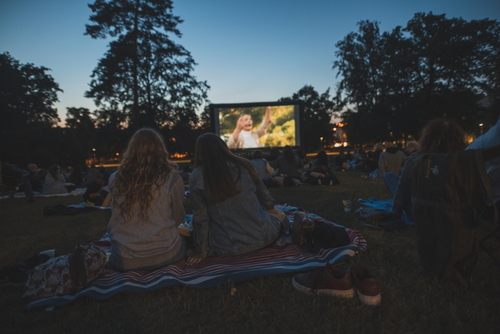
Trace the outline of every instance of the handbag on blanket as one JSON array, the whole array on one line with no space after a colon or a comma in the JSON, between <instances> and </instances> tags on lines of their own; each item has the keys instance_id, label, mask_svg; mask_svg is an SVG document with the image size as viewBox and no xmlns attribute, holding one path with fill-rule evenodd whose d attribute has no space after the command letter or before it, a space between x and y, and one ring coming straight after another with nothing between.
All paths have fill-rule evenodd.
<instances>
[{"instance_id":1,"label":"handbag on blanket","mask_svg":"<svg viewBox=\"0 0 500 334\"><path fill-rule=\"evenodd\" d=\"M295 212L294 221L292 228L292 242L300 247L305 246L308 252L314 254L318 252L320 248L336 248L350 244L350 239L345 228L329 223L319 221L315 222L307 217L306 213L300 210Z\"/></svg>"},{"instance_id":2,"label":"handbag on blanket","mask_svg":"<svg viewBox=\"0 0 500 334\"><path fill-rule=\"evenodd\" d=\"M91 244L86 246L77 246L74 253L57 257L50 260L34 268L32 272L30 273L26 282L23 298L30 300L34 300L59 295L64 295L75 291L80 288L84 288L101 274L107 263L107 257L104 251L95 245Z\"/></svg>"}]
</instances>

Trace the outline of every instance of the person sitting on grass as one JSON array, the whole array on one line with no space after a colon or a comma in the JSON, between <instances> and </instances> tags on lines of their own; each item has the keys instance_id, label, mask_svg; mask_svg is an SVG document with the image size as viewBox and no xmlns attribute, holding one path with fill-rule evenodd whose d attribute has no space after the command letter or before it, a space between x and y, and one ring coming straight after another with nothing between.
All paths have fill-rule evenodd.
<instances>
[{"instance_id":1,"label":"person sitting on grass","mask_svg":"<svg viewBox=\"0 0 500 334\"><path fill-rule=\"evenodd\" d=\"M393 173L399 176L401 169L403 166L406 156L402 151L398 150L395 144L391 142L387 142L385 146L386 150L382 152L379 158L379 176L382 180L385 174L389 172Z\"/></svg>"},{"instance_id":2,"label":"person sitting on grass","mask_svg":"<svg viewBox=\"0 0 500 334\"><path fill-rule=\"evenodd\" d=\"M407 156L411 155L413 153L418 150L418 143L414 141L410 141L406 144L405 155Z\"/></svg>"},{"instance_id":3,"label":"person sitting on grass","mask_svg":"<svg viewBox=\"0 0 500 334\"><path fill-rule=\"evenodd\" d=\"M269 162L263 157L263 153L259 150L255 150L253 153L251 162L253 163L263 182L267 187L271 187L278 186L277 181L273 179L274 168L270 166Z\"/></svg>"},{"instance_id":4,"label":"person sitting on grass","mask_svg":"<svg viewBox=\"0 0 500 334\"><path fill-rule=\"evenodd\" d=\"M83 199L87 206L109 206L108 191L102 188L100 183L97 181L92 181L87 187L85 192L83 195Z\"/></svg>"},{"instance_id":5,"label":"person sitting on grass","mask_svg":"<svg viewBox=\"0 0 500 334\"><path fill-rule=\"evenodd\" d=\"M341 184L337 178L334 174L328 163L328 156L325 150L320 150L317 154L314 160L307 164L306 166L308 170L305 175L308 177L309 184L314 185L320 184L321 185L336 185Z\"/></svg>"},{"instance_id":6,"label":"person sitting on grass","mask_svg":"<svg viewBox=\"0 0 500 334\"><path fill-rule=\"evenodd\" d=\"M42 189L34 188L35 184L38 184L41 188L41 184L39 182L38 175L35 173L36 169L36 165L32 164L28 164L28 171L22 169L9 163L1 162L0 170L1 174L0 179L4 185L9 185L15 188L17 184L23 192L24 191L25 195L29 204L34 202L34 191L39 191ZM31 166L35 166L35 171Z\"/></svg>"},{"instance_id":7,"label":"person sitting on grass","mask_svg":"<svg viewBox=\"0 0 500 334\"><path fill-rule=\"evenodd\" d=\"M76 187L85 187L84 179L84 175L86 175L82 172L82 168L81 165L76 164L78 165L74 165L68 177L68 182L75 184Z\"/></svg>"},{"instance_id":8,"label":"person sitting on grass","mask_svg":"<svg viewBox=\"0 0 500 334\"><path fill-rule=\"evenodd\" d=\"M88 185L93 181L98 181L101 185L102 186L106 185L106 180L105 182L104 176L96 167L91 167L88 171L85 180L86 185Z\"/></svg>"},{"instance_id":9,"label":"person sitting on grass","mask_svg":"<svg viewBox=\"0 0 500 334\"><path fill-rule=\"evenodd\" d=\"M59 166L57 165L53 165L49 167L47 175L45 177L44 187L43 194L47 195L48 194L62 194L70 192L76 188L75 184L66 182L66 179Z\"/></svg>"},{"instance_id":10,"label":"person sitting on grass","mask_svg":"<svg viewBox=\"0 0 500 334\"><path fill-rule=\"evenodd\" d=\"M387 173L384 178L385 183L388 188L394 195L392 212L398 215L402 215L404 211L407 216L407 221L414 222L412 203L411 198L412 194L411 181L411 173L415 159L425 153L454 153L466 148L465 133L457 123L451 120L445 119L435 119L431 121L422 129L419 141L419 148L413 154L406 158L403 168L399 177L393 173Z\"/></svg>"},{"instance_id":11,"label":"person sitting on grass","mask_svg":"<svg viewBox=\"0 0 500 334\"><path fill-rule=\"evenodd\" d=\"M272 244L280 235L282 220L286 225L287 219L284 213L274 208L275 201L264 184L252 163L247 159L233 154L222 139L212 133L206 133L197 138L195 153L195 168L190 177L189 185L193 215L193 233L194 251L187 258L187 265L194 265L209 256L224 255L236 255L259 249Z\"/></svg>"},{"instance_id":12,"label":"person sitting on grass","mask_svg":"<svg viewBox=\"0 0 500 334\"><path fill-rule=\"evenodd\" d=\"M278 176L287 176L293 178L296 184L306 180L305 175L299 170L304 167L304 163L294 152L291 146L287 145L283 149L282 155L278 157L272 162L269 164L276 170L275 173Z\"/></svg>"},{"instance_id":13,"label":"person sitting on grass","mask_svg":"<svg viewBox=\"0 0 500 334\"><path fill-rule=\"evenodd\" d=\"M112 246L109 264L115 269L120 271L139 270L154 270L160 268L184 258L186 249L184 237L179 234L177 227L185 220L185 210L183 205L184 191L184 184L182 178L175 170L175 165L168 160L169 156L162 137L155 130L144 128L136 132L129 143L118 170L111 175L109 181L110 186L112 214L107 227Z\"/></svg>"}]
</instances>

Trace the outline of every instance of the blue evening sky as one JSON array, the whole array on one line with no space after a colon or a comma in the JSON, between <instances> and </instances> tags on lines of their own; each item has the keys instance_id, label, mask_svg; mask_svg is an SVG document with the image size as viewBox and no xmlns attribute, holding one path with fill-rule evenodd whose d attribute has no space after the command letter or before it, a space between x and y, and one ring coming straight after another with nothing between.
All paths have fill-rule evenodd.
<instances>
[{"instance_id":1,"label":"blue evening sky","mask_svg":"<svg viewBox=\"0 0 500 334\"><path fill-rule=\"evenodd\" d=\"M398 25L403 26L418 12L445 14L448 18L461 17L466 20L486 18L500 20L500 0L250 0L174 0L174 14L179 16L185 21L178 26L183 36L178 42L190 51L197 64L194 74L198 80L207 81L211 88L208 94L212 103L227 103L275 101L282 97L290 96L305 85L312 85L320 94L330 87L333 94L338 80L332 66L335 56L335 44L351 32L358 30L357 23L362 20L379 21L381 31L389 31ZM0 53L9 52L11 56L21 62L51 68L49 73L65 92L59 94L59 101L56 105L60 116L64 122L67 107L84 107L92 110L96 108L92 100L83 97L90 81L90 76L98 61L106 53L109 40L95 40L83 34L91 12L87 5L91 0L0 0Z\"/></svg>"}]
</instances>

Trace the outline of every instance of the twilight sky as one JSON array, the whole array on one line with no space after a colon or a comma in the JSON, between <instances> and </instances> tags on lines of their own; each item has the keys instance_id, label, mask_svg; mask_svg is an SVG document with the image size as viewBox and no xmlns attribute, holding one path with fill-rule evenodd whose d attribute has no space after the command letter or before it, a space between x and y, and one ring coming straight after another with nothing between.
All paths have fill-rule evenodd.
<instances>
[{"instance_id":1,"label":"twilight sky","mask_svg":"<svg viewBox=\"0 0 500 334\"><path fill-rule=\"evenodd\" d=\"M329 88L334 92L337 78L332 66L335 56L335 44L351 32L358 30L357 23L362 20L378 21L381 32L391 30L398 25L403 26L418 12L438 14L446 14L447 18L458 17L468 20L486 18L500 20L500 0L271 0L174 0L174 14L185 20L178 27L183 35L178 42L190 51L197 64L194 73L198 80L206 81L212 87L207 94L212 103L227 103L275 101L282 97L290 96L305 85L311 85L321 94ZM50 68L49 73L65 92L58 95L60 101L56 104L61 120L65 120L67 107L84 107L92 110L96 108L92 100L82 97L88 88L91 73L105 53L110 40L95 40L83 34L91 12L87 5L91 0L0 0L0 53L9 52L11 56L21 62Z\"/></svg>"}]
</instances>

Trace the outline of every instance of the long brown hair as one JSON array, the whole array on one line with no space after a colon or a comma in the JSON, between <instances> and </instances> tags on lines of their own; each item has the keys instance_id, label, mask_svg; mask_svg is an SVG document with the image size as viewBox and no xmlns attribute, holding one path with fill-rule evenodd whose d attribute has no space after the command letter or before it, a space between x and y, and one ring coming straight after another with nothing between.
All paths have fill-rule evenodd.
<instances>
[{"instance_id":1,"label":"long brown hair","mask_svg":"<svg viewBox=\"0 0 500 334\"><path fill-rule=\"evenodd\" d=\"M140 208L139 217L143 219L147 219L151 201L153 198L153 192L165 182L170 173L175 170L175 165L168 160L169 155L162 136L154 130L149 128L142 128L135 133L131 139L123 156L121 164L118 169L116 177L112 185L114 195L113 197L122 195L124 198L122 202L118 204L121 210L122 216L129 219L133 216L133 211L134 204L138 203Z\"/></svg>"},{"instance_id":2,"label":"long brown hair","mask_svg":"<svg viewBox=\"0 0 500 334\"><path fill-rule=\"evenodd\" d=\"M443 118L439 118L430 121L422 130L419 142L419 149L424 152L437 153L453 153L465 149L467 145L465 138L465 133L459 125L454 121Z\"/></svg>"},{"instance_id":3,"label":"long brown hair","mask_svg":"<svg viewBox=\"0 0 500 334\"><path fill-rule=\"evenodd\" d=\"M209 133L205 133L197 138L194 161L196 167L201 167L204 181L205 191L206 197L212 201L217 202L223 201L240 193L240 191L236 186L236 182L233 180L229 164L233 164L246 169L255 183L259 182L260 178L253 165L248 159L233 154L228 148L225 142L215 134ZM237 181L240 177L241 169L238 169L238 173Z\"/></svg>"},{"instance_id":4,"label":"long brown hair","mask_svg":"<svg viewBox=\"0 0 500 334\"><path fill-rule=\"evenodd\" d=\"M297 165L296 164L296 162L295 155L291 146L287 145L283 148L283 155L288 163Z\"/></svg>"}]
</instances>

